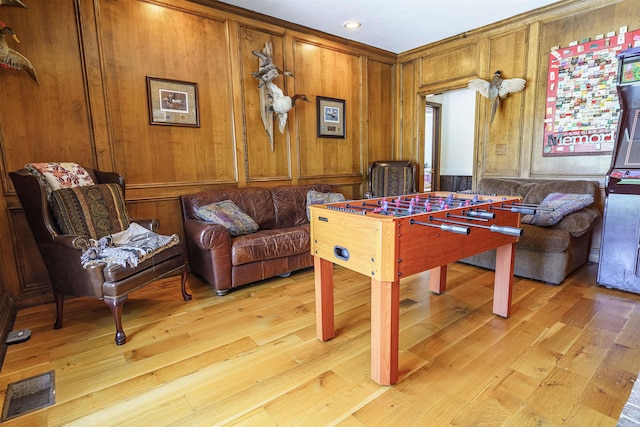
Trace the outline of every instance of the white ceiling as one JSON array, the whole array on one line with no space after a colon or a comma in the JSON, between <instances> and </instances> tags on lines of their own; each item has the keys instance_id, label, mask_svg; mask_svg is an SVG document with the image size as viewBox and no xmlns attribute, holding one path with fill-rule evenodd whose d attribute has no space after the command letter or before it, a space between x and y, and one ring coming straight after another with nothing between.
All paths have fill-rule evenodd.
<instances>
[{"instance_id":1,"label":"white ceiling","mask_svg":"<svg viewBox=\"0 0 640 427\"><path fill-rule=\"evenodd\" d=\"M472 30L501 20L557 2L559 0L222 0L223 3L230 4L334 35L359 42L395 53L399 53ZM357 20L363 23L359 30L348 30L342 27L343 22Z\"/></svg>"}]
</instances>

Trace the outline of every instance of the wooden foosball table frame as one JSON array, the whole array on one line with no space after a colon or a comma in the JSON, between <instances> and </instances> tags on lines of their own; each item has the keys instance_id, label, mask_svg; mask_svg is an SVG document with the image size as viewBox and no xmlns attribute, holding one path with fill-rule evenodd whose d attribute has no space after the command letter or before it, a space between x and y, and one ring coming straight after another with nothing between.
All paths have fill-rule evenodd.
<instances>
[{"instance_id":1,"label":"wooden foosball table frame","mask_svg":"<svg viewBox=\"0 0 640 427\"><path fill-rule=\"evenodd\" d=\"M316 309L316 330L318 339L325 341L335 337L334 314L333 263L371 277L371 379L382 385L391 385L398 381L399 306L400 298L399 279L429 270L429 289L438 294L446 290L447 264L472 255L497 248L494 288L493 313L506 318L510 315L515 251L515 246L521 233L520 225L521 199L517 197L485 196L457 194L452 206L440 204L427 212L421 200L443 200L450 193L434 192L419 194L420 201L410 208L409 200L417 195L405 196L399 204L389 203L384 199L374 199L310 206L311 218L311 252L314 257Z\"/></svg>"}]
</instances>

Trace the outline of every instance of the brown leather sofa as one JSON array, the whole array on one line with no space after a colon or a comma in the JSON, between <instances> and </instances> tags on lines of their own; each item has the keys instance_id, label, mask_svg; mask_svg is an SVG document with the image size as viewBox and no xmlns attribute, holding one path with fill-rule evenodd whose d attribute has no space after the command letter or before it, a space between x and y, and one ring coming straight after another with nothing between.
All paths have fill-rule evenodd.
<instances>
[{"instance_id":1,"label":"brown leather sofa","mask_svg":"<svg viewBox=\"0 0 640 427\"><path fill-rule=\"evenodd\" d=\"M313 259L310 253L310 233L306 207L306 199L308 191L331 192L331 186L322 184L312 185L290 185L271 188L235 188L211 189L196 193L181 196L181 203L186 247L190 270L198 274L210 284L218 295L225 295L230 289L268 278L287 275L291 272L312 266ZM255 220L259 227L257 232L233 237L223 226L199 219L196 212L201 206L230 199L245 213Z\"/></svg>"}]
</instances>

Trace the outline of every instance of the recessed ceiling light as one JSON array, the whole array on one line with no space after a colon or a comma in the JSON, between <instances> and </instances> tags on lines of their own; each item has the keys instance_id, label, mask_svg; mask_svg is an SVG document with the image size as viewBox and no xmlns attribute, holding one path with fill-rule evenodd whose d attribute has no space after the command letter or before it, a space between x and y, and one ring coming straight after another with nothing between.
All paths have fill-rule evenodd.
<instances>
[{"instance_id":1,"label":"recessed ceiling light","mask_svg":"<svg viewBox=\"0 0 640 427\"><path fill-rule=\"evenodd\" d=\"M362 24L360 23L362 22L354 21L348 21L343 24L343 25L346 29L350 29L351 30L360 28Z\"/></svg>"}]
</instances>

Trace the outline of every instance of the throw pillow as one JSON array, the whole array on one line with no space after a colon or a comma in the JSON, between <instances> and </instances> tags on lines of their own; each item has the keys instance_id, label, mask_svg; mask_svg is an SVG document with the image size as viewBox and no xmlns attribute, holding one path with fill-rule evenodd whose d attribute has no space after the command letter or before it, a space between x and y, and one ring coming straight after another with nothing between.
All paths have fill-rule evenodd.
<instances>
[{"instance_id":1,"label":"throw pillow","mask_svg":"<svg viewBox=\"0 0 640 427\"><path fill-rule=\"evenodd\" d=\"M324 193L313 190L309 190L307 194L307 219L310 220L310 211L309 206L316 204L334 203L341 202L346 200L343 194L339 193Z\"/></svg>"},{"instance_id":2,"label":"throw pillow","mask_svg":"<svg viewBox=\"0 0 640 427\"><path fill-rule=\"evenodd\" d=\"M81 166L76 163L60 163L51 162L47 163L32 163L25 165L25 168L41 179L47 188L48 193L64 188L93 185L95 184L88 172Z\"/></svg>"},{"instance_id":3,"label":"throw pillow","mask_svg":"<svg viewBox=\"0 0 640 427\"><path fill-rule=\"evenodd\" d=\"M79 187L63 188L52 192L51 204L54 214L63 233L88 237L97 240L105 236L125 230L130 226L130 220L127 214L123 194L120 185L113 183Z\"/></svg>"},{"instance_id":4,"label":"throw pillow","mask_svg":"<svg viewBox=\"0 0 640 427\"><path fill-rule=\"evenodd\" d=\"M196 211L196 215L201 219L205 221L221 225L227 229L232 236L248 234L258 231L259 227L255 220L243 211L231 200L224 200L224 201L212 203L201 207Z\"/></svg>"},{"instance_id":5,"label":"throw pillow","mask_svg":"<svg viewBox=\"0 0 640 427\"><path fill-rule=\"evenodd\" d=\"M547 208L550 210L538 210L532 215L524 215L521 220L522 223L530 224L540 226L549 226L557 224L565 216L571 213L579 210L590 205L594 202L593 196L589 194L561 193L549 193L540 204L540 208Z\"/></svg>"}]
</instances>

